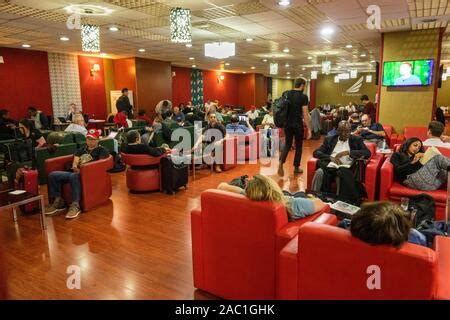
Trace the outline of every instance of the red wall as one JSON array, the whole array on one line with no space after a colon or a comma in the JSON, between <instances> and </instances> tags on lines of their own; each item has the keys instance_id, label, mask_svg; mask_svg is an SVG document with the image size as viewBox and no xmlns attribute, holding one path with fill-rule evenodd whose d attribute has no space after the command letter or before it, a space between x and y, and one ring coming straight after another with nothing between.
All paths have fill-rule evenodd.
<instances>
[{"instance_id":1,"label":"red wall","mask_svg":"<svg viewBox=\"0 0 450 320\"><path fill-rule=\"evenodd\" d=\"M258 107L265 105L266 105L267 99L267 78L260 74L255 74L255 106Z\"/></svg>"},{"instance_id":2,"label":"red wall","mask_svg":"<svg viewBox=\"0 0 450 320\"><path fill-rule=\"evenodd\" d=\"M125 59L121 59L113 60L114 72L114 77L115 90L120 90L123 88L127 88L133 91L133 101L136 102L136 87L137 89L136 80L136 66L134 58L127 58Z\"/></svg>"},{"instance_id":3,"label":"red wall","mask_svg":"<svg viewBox=\"0 0 450 320\"><path fill-rule=\"evenodd\" d=\"M219 82L217 81L217 75L221 73L214 71L203 71L204 95L204 101L213 100L219 100L219 105L236 105L240 104L238 96L239 84L239 75L231 73L223 73L225 79Z\"/></svg>"},{"instance_id":4,"label":"red wall","mask_svg":"<svg viewBox=\"0 0 450 320\"><path fill-rule=\"evenodd\" d=\"M0 56L3 56L4 63L0 65L0 96L0 108L8 109L12 118L17 119L24 117L28 117L28 112L27 110L29 106L34 106L48 115L52 115L52 104L50 83L48 61L48 57L46 52L0 47Z\"/></svg>"},{"instance_id":5,"label":"red wall","mask_svg":"<svg viewBox=\"0 0 450 320\"><path fill-rule=\"evenodd\" d=\"M106 119L107 114L105 87L103 59L101 58L86 56L78 56L78 60L80 81L81 96L83 111L89 114L91 118L100 119ZM100 71L96 73L95 80L90 74L90 70L95 63L100 64Z\"/></svg>"},{"instance_id":6,"label":"red wall","mask_svg":"<svg viewBox=\"0 0 450 320\"><path fill-rule=\"evenodd\" d=\"M314 108L316 105L316 87L317 81L316 79L312 79L310 82L310 98L309 96L310 101L309 106L310 108Z\"/></svg>"},{"instance_id":7,"label":"red wall","mask_svg":"<svg viewBox=\"0 0 450 320\"><path fill-rule=\"evenodd\" d=\"M172 72L175 72L175 77L172 76L172 102L174 106L181 103L185 103L191 100L191 69L187 68L177 67L172 66Z\"/></svg>"},{"instance_id":8,"label":"red wall","mask_svg":"<svg viewBox=\"0 0 450 320\"><path fill-rule=\"evenodd\" d=\"M240 76L239 74L238 97L239 105L245 106L246 109L249 109L249 106L254 105L255 105L255 74L241 74Z\"/></svg>"}]
</instances>

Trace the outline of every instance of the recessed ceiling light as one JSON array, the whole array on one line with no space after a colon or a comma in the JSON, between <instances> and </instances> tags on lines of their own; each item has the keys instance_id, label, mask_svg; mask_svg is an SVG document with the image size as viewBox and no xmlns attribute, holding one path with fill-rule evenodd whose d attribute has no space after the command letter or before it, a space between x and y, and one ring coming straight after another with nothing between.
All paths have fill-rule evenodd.
<instances>
[{"instance_id":1,"label":"recessed ceiling light","mask_svg":"<svg viewBox=\"0 0 450 320\"><path fill-rule=\"evenodd\" d=\"M359 56L361 57L366 57L366 53L365 55L364 53Z\"/></svg>"},{"instance_id":2,"label":"recessed ceiling light","mask_svg":"<svg viewBox=\"0 0 450 320\"><path fill-rule=\"evenodd\" d=\"M375 63L377 61L373 60L372 59L371 63Z\"/></svg>"},{"instance_id":3,"label":"recessed ceiling light","mask_svg":"<svg viewBox=\"0 0 450 320\"><path fill-rule=\"evenodd\" d=\"M107 53L100 53L100 56L103 57L107 56Z\"/></svg>"},{"instance_id":4,"label":"recessed ceiling light","mask_svg":"<svg viewBox=\"0 0 450 320\"><path fill-rule=\"evenodd\" d=\"M285 74L289 75L292 73L288 72Z\"/></svg>"},{"instance_id":5,"label":"recessed ceiling light","mask_svg":"<svg viewBox=\"0 0 450 320\"><path fill-rule=\"evenodd\" d=\"M290 66L287 62L285 65L286 68L290 67Z\"/></svg>"},{"instance_id":6,"label":"recessed ceiling light","mask_svg":"<svg viewBox=\"0 0 450 320\"><path fill-rule=\"evenodd\" d=\"M246 72L244 71L241 73L246 74Z\"/></svg>"},{"instance_id":7,"label":"recessed ceiling light","mask_svg":"<svg viewBox=\"0 0 450 320\"><path fill-rule=\"evenodd\" d=\"M225 66L230 66L230 63L227 62L226 64L225 62Z\"/></svg>"},{"instance_id":8,"label":"recessed ceiling light","mask_svg":"<svg viewBox=\"0 0 450 320\"><path fill-rule=\"evenodd\" d=\"M196 67L195 63L193 66L192 64L192 68L196 68Z\"/></svg>"},{"instance_id":9,"label":"recessed ceiling light","mask_svg":"<svg viewBox=\"0 0 450 320\"><path fill-rule=\"evenodd\" d=\"M252 66L251 68L252 70L256 69L256 67Z\"/></svg>"},{"instance_id":10,"label":"recessed ceiling light","mask_svg":"<svg viewBox=\"0 0 450 320\"><path fill-rule=\"evenodd\" d=\"M61 36L60 39L62 41L69 41L70 39L69 38L65 36Z\"/></svg>"},{"instance_id":11,"label":"recessed ceiling light","mask_svg":"<svg viewBox=\"0 0 450 320\"><path fill-rule=\"evenodd\" d=\"M248 42L250 42L254 40L253 38L246 38L245 40Z\"/></svg>"},{"instance_id":12,"label":"recessed ceiling light","mask_svg":"<svg viewBox=\"0 0 450 320\"><path fill-rule=\"evenodd\" d=\"M278 4L281 6L286 6L290 5L290 1L288 0L281 0L277 2L279 3Z\"/></svg>"},{"instance_id":13,"label":"recessed ceiling light","mask_svg":"<svg viewBox=\"0 0 450 320\"><path fill-rule=\"evenodd\" d=\"M309 60L312 60L314 58L310 56L306 58Z\"/></svg>"},{"instance_id":14,"label":"recessed ceiling light","mask_svg":"<svg viewBox=\"0 0 450 320\"><path fill-rule=\"evenodd\" d=\"M141 48L137 51L141 52L145 52L146 50L143 48Z\"/></svg>"},{"instance_id":15,"label":"recessed ceiling light","mask_svg":"<svg viewBox=\"0 0 450 320\"><path fill-rule=\"evenodd\" d=\"M28 44L22 44L22 47L25 48L29 48L32 46Z\"/></svg>"},{"instance_id":16,"label":"recessed ceiling light","mask_svg":"<svg viewBox=\"0 0 450 320\"><path fill-rule=\"evenodd\" d=\"M334 34L335 31L334 28L330 26L325 26L327 27L323 27L320 32L322 36L328 36Z\"/></svg>"},{"instance_id":17,"label":"recessed ceiling light","mask_svg":"<svg viewBox=\"0 0 450 320\"><path fill-rule=\"evenodd\" d=\"M304 75L305 74L300 74L300 77L303 77Z\"/></svg>"},{"instance_id":18,"label":"recessed ceiling light","mask_svg":"<svg viewBox=\"0 0 450 320\"><path fill-rule=\"evenodd\" d=\"M191 43L187 43L185 46L189 48L193 46L192 45Z\"/></svg>"},{"instance_id":19,"label":"recessed ceiling light","mask_svg":"<svg viewBox=\"0 0 450 320\"><path fill-rule=\"evenodd\" d=\"M349 44L345 46L347 47L345 48L349 48L349 49L353 47L351 44Z\"/></svg>"},{"instance_id":20,"label":"recessed ceiling light","mask_svg":"<svg viewBox=\"0 0 450 320\"><path fill-rule=\"evenodd\" d=\"M193 57L189 57L189 60L194 60L196 58Z\"/></svg>"},{"instance_id":21,"label":"recessed ceiling light","mask_svg":"<svg viewBox=\"0 0 450 320\"><path fill-rule=\"evenodd\" d=\"M285 53L289 53L290 52L289 48L284 48L286 49L283 49L284 54Z\"/></svg>"},{"instance_id":22,"label":"recessed ceiling light","mask_svg":"<svg viewBox=\"0 0 450 320\"><path fill-rule=\"evenodd\" d=\"M304 66L302 69L303 71L307 69L305 68Z\"/></svg>"},{"instance_id":23,"label":"recessed ceiling light","mask_svg":"<svg viewBox=\"0 0 450 320\"><path fill-rule=\"evenodd\" d=\"M291 79L291 77L289 76L287 76L287 79Z\"/></svg>"},{"instance_id":24,"label":"recessed ceiling light","mask_svg":"<svg viewBox=\"0 0 450 320\"><path fill-rule=\"evenodd\" d=\"M109 30L113 32L115 32L119 31L119 28L115 26L111 26L110 28L109 26Z\"/></svg>"}]
</instances>

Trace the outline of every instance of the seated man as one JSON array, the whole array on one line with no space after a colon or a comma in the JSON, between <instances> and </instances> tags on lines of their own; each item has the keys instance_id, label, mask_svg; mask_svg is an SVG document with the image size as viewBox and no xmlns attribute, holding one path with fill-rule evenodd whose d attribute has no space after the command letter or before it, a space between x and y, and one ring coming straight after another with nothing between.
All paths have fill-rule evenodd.
<instances>
[{"instance_id":1,"label":"seated man","mask_svg":"<svg viewBox=\"0 0 450 320\"><path fill-rule=\"evenodd\" d=\"M81 211L79 204L81 197L80 166L89 162L107 158L109 154L108 150L99 145L100 130L90 129L86 137L86 146L82 147L75 153L70 171L55 171L50 173L48 178L49 192L49 199L54 199L45 210L45 215L51 215L61 211L65 210L65 203L62 197L62 188L65 183L70 183L72 195L72 203L66 215L66 219L72 219L77 217Z\"/></svg>"},{"instance_id":2,"label":"seated man","mask_svg":"<svg viewBox=\"0 0 450 320\"><path fill-rule=\"evenodd\" d=\"M246 111L247 118L248 116L249 121L252 125L253 126L255 125L255 121L259 114L258 110L256 110L256 107L252 105L251 107L250 105L250 109L247 113Z\"/></svg>"},{"instance_id":3,"label":"seated man","mask_svg":"<svg viewBox=\"0 0 450 320\"><path fill-rule=\"evenodd\" d=\"M202 142L202 150L206 148L210 144L214 143L218 144L222 143L226 135L226 131L224 127L218 120L215 113L209 113L209 120L207 126L203 128L202 134L196 142L193 147L194 153L199 146ZM214 135L214 130L218 130L220 132L221 136L220 140L216 141L216 137ZM214 167L216 172L218 173L222 172L220 165L216 163ZM211 154L211 158L215 156L214 150Z\"/></svg>"},{"instance_id":4,"label":"seated man","mask_svg":"<svg viewBox=\"0 0 450 320\"><path fill-rule=\"evenodd\" d=\"M172 120L180 124L180 123L182 124L184 122L185 118L185 116L183 112L181 112L179 107L177 106L176 105L173 109Z\"/></svg>"},{"instance_id":5,"label":"seated man","mask_svg":"<svg viewBox=\"0 0 450 320\"><path fill-rule=\"evenodd\" d=\"M152 123L151 119L148 117L145 110L140 110L138 114L138 115L137 119L140 120L145 121L147 125L151 125Z\"/></svg>"},{"instance_id":6,"label":"seated man","mask_svg":"<svg viewBox=\"0 0 450 320\"><path fill-rule=\"evenodd\" d=\"M428 130L427 135L428 135L428 139L423 142L423 146L429 146L429 147L433 146L437 147L450 148L450 143L441 141L441 137L442 137L445 130L445 127L441 122L437 121L431 121L428 126Z\"/></svg>"},{"instance_id":7,"label":"seated man","mask_svg":"<svg viewBox=\"0 0 450 320\"><path fill-rule=\"evenodd\" d=\"M128 119L128 115L126 111L120 111L122 112L118 112L114 118L114 122L118 128L128 128L132 126L132 122Z\"/></svg>"},{"instance_id":8,"label":"seated man","mask_svg":"<svg viewBox=\"0 0 450 320\"><path fill-rule=\"evenodd\" d=\"M35 129L42 130L47 130L51 129L48 117L42 111L38 110L34 107L29 107L28 110L30 118L30 119L34 121L34 125Z\"/></svg>"},{"instance_id":9,"label":"seated man","mask_svg":"<svg viewBox=\"0 0 450 320\"><path fill-rule=\"evenodd\" d=\"M370 157L370 152L365 145L361 137L350 134L350 124L346 121L342 121L338 124L337 133L335 136L326 137L323 143L318 149L314 151L313 156L319 160L317 166L318 168L314 176L312 188L315 191L331 192L331 182L334 177L339 177L338 195L341 200L347 201L355 204L359 204L362 196L355 179L353 171L351 168L355 159L364 158L366 159Z\"/></svg>"},{"instance_id":10,"label":"seated man","mask_svg":"<svg viewBox=\"0 0 450 320\"><path fill-rule=\"evenodd\" d=\"M63 131L70 132L78 132L86 136L87 132L87 130L85 126L84 118L83 118L82 114L75 114L74 116L73 114L72 120L73 122Z\"/></svg>"},{"instance_id":11,"label":"seated man","mask_svg":"<svg viewBox=\"0 0 450 320\"><path fill-rule=\"evenodd\" d=\"M382 125L378 123L372 122L372 120L368 114L363 114L361 118L361 126L358 126L356 130L353 133L360 136L365 140L376 144L378 148L382 148L385 142L384 138L386 134Z\"/></svg>"},{"instance_id":12,"label":"seated man","mask_svg":"<svg viewBox=\"0 0 450 320\"><path fill-rule=\"evenodd\" d=\"M351 125L351 131L354 132L361 124L360 117L358 113L353 113L350 118L349 121L349 122Z\"/></svg>"},{"instance_id":13,"label":"seated man","mask_svg":"<svg viewBox=\"0 0 450 320\"><path fill-rule=\"evenodd\" d=\"M246 125L243 125L239 123L239 119L238 115L234 114L231 117L230 122L226 127L226 133L231 134L249 134L253 132L254 132L254 128L250 125L248 116L246 119Z\"/></svg>"},{"instance_id":14,"label":"seated man","mask_svg":"<svg viewBox=\"0 0 450 320\"><path fill-rule=\"evenodd\" d=\"M151 147L147 144L142 143L140 133L136 130L130 130L126 136L127 140L127 144L123 147L122 152L129 154L144 154L149 155L154 157L158 157L162 155L168 151L168 148L160 147L155 148Z\"/></svg>"},{"instance_id":15,"label":"seated man","mask_svg":"<svg viewBox=\"0 0 450 320\"><path fill-rule=\"evenodd\" d=\"M9 118L9 111L5 109L1 109L3 110L0 110L0 140L3 140L14 139L16 135L14 129L16 128L16 124L15 121Z\"/></svg>"}]
</instances>

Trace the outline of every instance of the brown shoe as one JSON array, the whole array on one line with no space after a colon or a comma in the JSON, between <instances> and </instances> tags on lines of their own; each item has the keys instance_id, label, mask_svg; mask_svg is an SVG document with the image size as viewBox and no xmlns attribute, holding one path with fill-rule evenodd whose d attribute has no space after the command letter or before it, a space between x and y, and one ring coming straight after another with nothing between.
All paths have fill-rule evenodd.
<instances>
[{"instance_id":1,"label":"brown shoe","mask_svg":"<svg viewBox=\"0 0 450 320\"><path fill-rule=\"evenodd\" d=\"M298 167L294 167L294 175L301 174L303 173L303 170L302 169Z\"/></svg>"}]
</instances>

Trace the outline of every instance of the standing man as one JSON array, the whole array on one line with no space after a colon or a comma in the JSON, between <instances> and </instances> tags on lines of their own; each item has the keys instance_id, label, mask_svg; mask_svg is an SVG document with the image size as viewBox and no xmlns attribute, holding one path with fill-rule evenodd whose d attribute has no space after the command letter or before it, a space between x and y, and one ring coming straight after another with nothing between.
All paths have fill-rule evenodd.
<instances>
[{"instance_id":1,"label":"standing man","mask_svg":"<svg viewBox=\"0 0 450 320\"><path fill-rule=\"evenodd\" d=\"M122 112L126 112L128 116L129 120L133 118L133 107L130 103L128 96L128 88L124 88L120 91L122 92L122 96L120 96L116 102L116 106L117 110L118 113Z\"/></svg>"},{"instance_id":2,"label":"standing man","mask_svg":"<svg viewBox=\"0 0 450 320\"><path fill-rule=\"evenodd\" d=\"M363 113L366 114L368 114L373 121L376 121L376 110L375 106L369 99L367 95L362 95L360 99L364 105L364 109Z\"/></svg>"},{"instance_id":3,"label":"standing man","mask_svg":"<svg viewBox=\"0 0 450 320\"><path fill-rule=\"evenodd\" d=\"M306 85L306 80L303 78L297 78L295 81L293 90L288 91L287 95L289 102L288 114L286 127L284 128L286 141L284 148L280 156L280 161L278 171L278 176L284 176L284 172L283 165L291 148L294 137L295 139L294 174L304 173L300 167L302 152L302 146L304 133L303 122L307 125L307 139L311 139L311 124L308 106L308 97L303 92Z\"/></svg>"}]
</instances>

